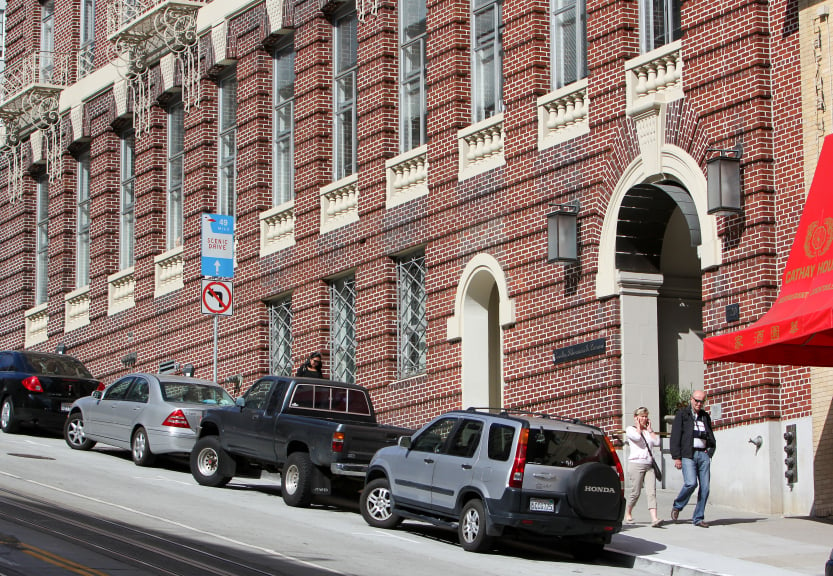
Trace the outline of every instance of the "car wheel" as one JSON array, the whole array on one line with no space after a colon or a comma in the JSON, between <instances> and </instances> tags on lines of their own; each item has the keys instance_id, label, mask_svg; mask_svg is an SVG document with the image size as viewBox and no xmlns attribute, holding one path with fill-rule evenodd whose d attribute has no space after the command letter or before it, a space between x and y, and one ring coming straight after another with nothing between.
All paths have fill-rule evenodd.
<instances>
[{"instance_id":1,"label":"car wheel","mask_svg":"<svg viewBox=\"0 0 833 576\"><path fill-rule=\"evenodd\" d=\"M135 464L143 467L152 466L156 459L156 455L152 453L146 431L142 426L136 430L133 436L131 444L132 448L132 456Z\"/></svg>"},{"instance_id":2,"label":"car wheel","mask_svg":"<svg viewBox=\"0 0 833 576\"><path fill-rule=\"evenodd\" d=\"M389 486L389 481L385 478L377 478L368 483L362 492L360 498L360 508L362 516L369 525L374 527L388 529L394 528L402 522L402 518L392 510L392 497Z\"/></svg>"},{"instance_id":3,"label":"car wheel","mask_svg":"<svg viewBox=\"0 0 833 576\"><path fill-rule=\"evenodd\" d=\"M459 540L461 545L466 551L477 552L483 552L488 550L491 546L493 539L486 534L486 517L485 508L481 500L477 499L472 499L467 502L463 508L460 518L458 528Z\"/></svg>"},{"instance_id":4,"label":"car wheel","mask_svg":"<svg viewBox=\"0 0 833 576\"><path fill-rule=\"evenodd\" d=\"M225 476L220 473L224 468L225 460L231 457L226 452L220 448L219 441L216 436L205 436L196 443L190 455L190 467L192 475L200 485L214 487L223 487L231 480L233 476Z\"/></svg>"},{"instance_id":5,"label":"car wheel","mask_svg":"<svg viewBox=\"0 0 833 576\"><path fill-rule=\"evenodd\" d=\"M312 500L312 492L311 479L313 466L308 453L302 452L294 452L289 456L281 474L281 481L282 497L287 505L293 507L308 507Z\"/></svg>"},{"instance_id":6,"label":"car wheel","mask_svg":"<svg viewBox=\"0 0 833 576\"><path fill-rule=\"evenodd\" d=\"M2 406L0 409L0 429L7 433L16 433L19 429L19 423L15 416L14 406L11 397L8 397L3 400Z\"/></svg>"},{"instance_id":7,"label":"car wheel","mask_svg":"<svg viewBox=\"0 0 833 576\"><path fill-rule=\"evenodd\" d=\"M83 417L80 411L74 411L67 419L64 424L63 433L66 444L71 448L77 450L90 450L95 446L96 442L87 438L85 434Z\"/></svg>"}]
</instances>

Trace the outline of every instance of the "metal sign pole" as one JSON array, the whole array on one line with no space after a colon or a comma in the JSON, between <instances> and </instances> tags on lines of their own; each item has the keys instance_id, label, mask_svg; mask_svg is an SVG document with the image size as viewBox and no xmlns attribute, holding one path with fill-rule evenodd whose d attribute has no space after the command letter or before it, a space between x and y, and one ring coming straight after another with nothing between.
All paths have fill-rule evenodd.
<instances>
[{"instance_id":1,"label":"metal sign pole","mask_svg":"<svg viewBox=\"0 0 833 576\"><path fill-rule=\"evenodd\" d=\"M219 315L214 315L213 318L213 380L215 383L218 382L218 321Z\"/></svg>"}]
</instances>

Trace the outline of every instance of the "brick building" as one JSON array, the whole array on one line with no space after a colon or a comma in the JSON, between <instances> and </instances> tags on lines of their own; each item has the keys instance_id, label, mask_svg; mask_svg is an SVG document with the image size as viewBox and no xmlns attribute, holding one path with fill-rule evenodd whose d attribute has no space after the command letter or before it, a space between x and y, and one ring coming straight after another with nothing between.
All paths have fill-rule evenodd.
<instances>
[{"instance_id":1,"label":"brick building","mask_svg":"<svg viewBox=\"0 0 833 576\"><path fill-rule=\"evenodd\" d=\"M193 364L199 377L213 374L214 317L201 313L201 215L234 215L233 315L218 317L217 378L243 390L261 374L293 372L312 351L323 351L328 375L368 386L383 420L414 427L447 408L488 405L574 415L612 432L629 423L632 409L645 404L658 419L688 389L705 387L719 435L711 499L771 513L825 513L814 460L833 435L823 425L833 392L823 369L703 361L703 338L751 324L773 304L813 170L816 141L807 131L811 62L816 2L633 0L216 0L7 0L1 112L5 143L0 175L1 347L53 350L62 345L107 382L132 368L153 371ZM741 159L742 210L719 210L708 201L707 161L718 156ZM788 423L798 426L798 482L785 484L781 435ZM572 216L576 231L560 234L562 253L551 253L548 214ZM679 474L669 473L667 487L681 484ZM762 436L760 451L747 440Z\"/></svg>"}]
</instances>

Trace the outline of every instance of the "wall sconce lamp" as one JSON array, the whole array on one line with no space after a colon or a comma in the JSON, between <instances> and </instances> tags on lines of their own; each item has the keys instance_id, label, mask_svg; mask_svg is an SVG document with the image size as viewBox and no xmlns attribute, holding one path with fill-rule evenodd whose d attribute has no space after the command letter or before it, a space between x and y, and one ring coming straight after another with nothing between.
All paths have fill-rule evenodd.
<instances>
[{"instance_id":1,"label":"wall sconce lamp","mask_svg":"<svg viewBox=\"0 0 833 576\"><path fill-rule=\"evenodd\" d=\"M547 242L548 262L560 262L569 263L577 260L577 218L581 203L577 200L564 204L551 204L556 210L547 214Z\"/></svg>"},{"instance_id":2,"label":"wall sconce lamp","mask_svg":"<svg viewBox=\"0 0 833 576\"><path fill-rule=\"evenodd\" d=\"M194 365L190 363L186 363L186 364L182 366L182 374L187 377L193 377L195 373L195 369Z\"/></svg>"},{"instance_id":3,"label":"wall sconce lamp","mask_svg":"<svg viewBox=\"0 0 833 576\"><path fill-rule=\"evenodd\" d=\"M136 365L137 359L137 352L130 352L121 359L122 364L127 368L131 368Z\"/></svg>"},{"instance_id":4,"label":"wall sconce lamp","mask_svg":"<svg viewBox=\"0 0 833 576\"><path fill-rule=\"evenodd\" d=\"M708 213L722 215L742 212L741 201L740 162L742 155L742 145L739 141L735 148L726 150L718 149L708 149L707 153L718 153L707 160Z\"/></svg>"},{"instance_id":5,"label":"wall sconce lamp","mask_svg":"<svg viewBox=\"0 0 833 576\"><path fill-rule=\"evenodd\" d=\"M59 343L56 347L55 349L55 353L62 355L66 353L67 349L67 347L64 343Z\"/></svg>"}]
</instances>

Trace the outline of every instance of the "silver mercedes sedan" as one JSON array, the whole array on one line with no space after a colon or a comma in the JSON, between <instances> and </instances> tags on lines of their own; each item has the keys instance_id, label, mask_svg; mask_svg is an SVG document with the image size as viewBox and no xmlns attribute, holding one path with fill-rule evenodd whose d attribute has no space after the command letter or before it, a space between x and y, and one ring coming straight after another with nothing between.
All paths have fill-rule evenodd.
<instances>
[{"instance_id":1,"label":"silver mercedes sedan","mask_svg":"<svg viewBox=\"0 0 833 576\"><path fill-rule=\"evenodd\" d=\"M151 466L158 454L190 453L204 412L209 408L234 405L234 400L222 387L213 382L189 377L161 374L135 373L121 378L102 391L77 400L72 404L64 428L64 438L69 447L78 450L89 450L98 442L112 446L131 450L134 463L140 466Z\"/></svg>"}]
</instances>

